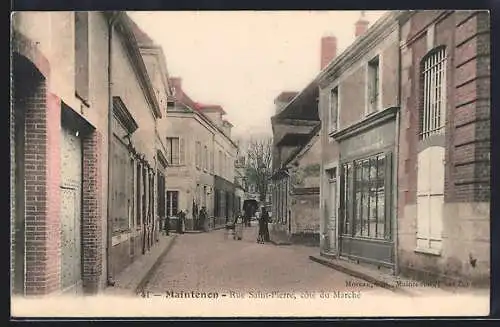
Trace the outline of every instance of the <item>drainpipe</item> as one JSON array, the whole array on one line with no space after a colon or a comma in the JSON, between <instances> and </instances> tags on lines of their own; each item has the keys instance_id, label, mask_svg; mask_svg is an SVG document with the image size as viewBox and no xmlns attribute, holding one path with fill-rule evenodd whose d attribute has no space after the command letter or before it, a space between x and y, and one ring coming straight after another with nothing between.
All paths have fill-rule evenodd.
<instances>
[{"instance_id":1,"label":"drainpipe","mask_svg":"<svg viewBox=\"0 0 500 327\"><path fill-rule=\"evenodd\" d=\"M107 177L108 181L107 186L107 222L106 231L107 235L106 248L106 264L107 286L114 286L115 282L111 273L111 265L110 261L112 244L112 239L111 200L111 189L112 185L111 172L111 168L112 164L111 159L112 130L113 109L112 92L112 45L113 27L117 18L115 14L112 14L108 21L108 98L108 167L107 171L108 175Z\"/></svg>"},{"instance_id":2,"label":"drainpipe","mask_svg":"<svg viewBox=\"0 0 500 327\"><path fill-rule=\"evenodd\" d=\"M401 27L399 21L399 17L397 17L396 20L398 24L397 31L398 29L398 44L399 48L398 53L398 77L397 82L398 84L397 101L396 105L399 107L396 113L396 119L395 123L396 127L395 136L395 154L392 160L396 162L394 171L393 176L394 180L392 190L393 188L393 216L394 226L393 230L394 244L394 275L399 275L398 248L398 235L398 193L399 189L398 184L399 156L400 128L401 94L402 90L401 83L402 83L401 78L402 59L401 50L399 44L401 40Z\"/></svg>"}]
</instances>

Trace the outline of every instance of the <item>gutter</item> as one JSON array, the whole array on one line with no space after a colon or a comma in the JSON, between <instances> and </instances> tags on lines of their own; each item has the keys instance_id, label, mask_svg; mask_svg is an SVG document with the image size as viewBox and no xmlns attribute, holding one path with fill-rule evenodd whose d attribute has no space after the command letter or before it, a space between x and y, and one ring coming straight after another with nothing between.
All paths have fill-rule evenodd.
<instances>
[{"instance_id":1,"label":"gutter","mask_svg":"<svg viewBox=\"0 0 500 327\"><path fill-rule=\"evenodd\" d=\"M402 90L401 83L402 83L401 78L402 74L401 73L402 61L401 48L399 48L398 55L398 80L397 105L400 109L396 111L395 126L396 124L395 139L395 155L393 156L396 163L393 174L394 178L393 187L393 216L394 226L393 230L394 244L394 275L399 275L398 238L398 189L399 191L398 182L399 154L400 130L401 102L401 94ZM398 44L401 40L401 26L398 22Z\"/></svg>"},{"instance_id":2,"label":"gutter","mask_svg":"<svg viewBox=\"0 0 500 327\"><path fill-rule=\"evenodd\" d=\"M115 283L111 274L111 262L112 232L111 205L111 196L112 192L111 189L112 185L111 170L112 163L111 162L112 127L113 113L112 84L112 44L113 28L119 13L112 13L108 19L108 96L108 153L107 151L108 159L107 180L108 178L107 187L107 218L106 231L107 235L106 242L106 271L107 279L106 286L114 286Z\"/></svg>"}]
</instances>

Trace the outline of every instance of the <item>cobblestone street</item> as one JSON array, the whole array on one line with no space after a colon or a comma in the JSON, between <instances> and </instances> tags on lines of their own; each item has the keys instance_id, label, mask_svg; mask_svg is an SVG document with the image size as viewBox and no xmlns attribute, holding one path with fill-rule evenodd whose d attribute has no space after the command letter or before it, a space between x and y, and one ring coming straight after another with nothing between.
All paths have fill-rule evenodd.
<instances>
[{"instance_id":1,"label":"cobblestone street","mask_svg":"<svg viewBox=\"0 0 500 327\"><path fill-rule=\"evenodd\" d=\"M288 246L276 246L269 243L264 245L256 242L257 229L253 226L245 228L243 240L239 241L233 240L231 236L225 237L225 231L221 230L200 234L188 234L180 235L171 251L165 256L145 288L150 292L179 291L249 291L253 290L292 291L331 291L354 290L371 291L376 290L385 293L390 291L370 285L365 282L311 261L308 256L316 253L318 249L298 245ZM365 284L359 287L345 287L348 282Z\"/></svg>"}]
</instances>

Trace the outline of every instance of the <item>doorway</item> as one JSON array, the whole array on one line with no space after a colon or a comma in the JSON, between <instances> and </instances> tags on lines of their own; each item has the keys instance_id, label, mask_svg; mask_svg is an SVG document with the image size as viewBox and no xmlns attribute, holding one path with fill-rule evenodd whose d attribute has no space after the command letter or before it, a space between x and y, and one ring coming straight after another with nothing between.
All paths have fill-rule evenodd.
<instances>
[{"instance_id":1,"label":"doorway","mask_svg":"<svg viewBox=\"0 0 500 327\"><path fill-rule=\"evenodd\" d=\"M61 285L64 292L73 293L78 293L82 285L81 260L81 215L82 183L82 141L74 130L63 127L61 129L61 182L60 186L61 194Z\"/></svg>"},{"instance_id":2,"label":"doorway","mask_svg":"<svg viewBox=\"0 0 500 327\"><path fill-rule=\"evenodd\" d=\"M336 247L336 236L337 214L337 168L335 167L327 170L328 182L328 190L327 211L326 224L325 223L328 239L327 245L328 251L335 251Z\"/></svg>"}]
</instances>

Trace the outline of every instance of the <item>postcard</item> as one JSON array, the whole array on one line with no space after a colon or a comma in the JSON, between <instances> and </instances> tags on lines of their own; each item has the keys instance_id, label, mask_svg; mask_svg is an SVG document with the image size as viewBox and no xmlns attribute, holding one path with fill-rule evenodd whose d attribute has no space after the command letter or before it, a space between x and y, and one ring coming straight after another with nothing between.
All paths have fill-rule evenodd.
<instances>
[{"instance_id":1,"label":"postcard","mask_svg":"<svg viewBox=\"0 0 500 327\"><path fill-rule=\"evenodd\" d=\"M436 10L338 11L20 11L12 13L11 22L10 194L11 208L11 319L50 317L216 317L338 317L487 316L490 310L490 15L484 10Z\"/></svg>"}]
</instances>

